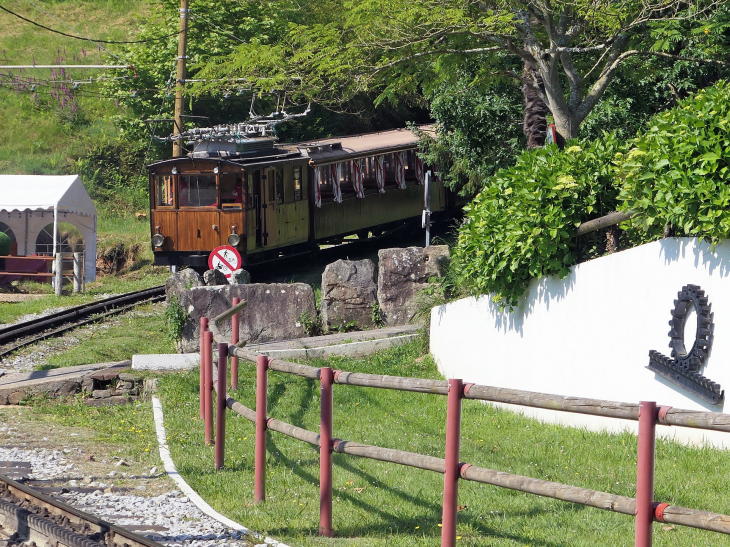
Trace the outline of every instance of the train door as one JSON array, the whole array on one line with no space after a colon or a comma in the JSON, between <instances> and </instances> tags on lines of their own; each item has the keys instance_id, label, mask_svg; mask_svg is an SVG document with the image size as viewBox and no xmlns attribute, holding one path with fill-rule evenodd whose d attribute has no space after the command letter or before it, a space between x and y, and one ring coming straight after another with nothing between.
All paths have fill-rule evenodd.
<instances>
[{"instance_id":1,"label":"train door","mask_svg":"<svg viewBox=\"0 0 730 547\"><path fill-rule=\"evenodd\" d=\"M262 239L263 247L271 247L276 245L278 241L277 208L277 169L270 168L265 170L261 182L262 203L261 207L262 211Z\"/></svg>"},{"instance_id":2,"label":"train door","mask_svg":"<svg viewBox=\"0 0 730 547\"><path fill-rule=\"evenodd\" d=\"M216 175L212 173L194 173L179 175L179 184L178 241L178 250L193 251L209 251L220 244L220 214L218 208L218 195L216 181Z\"/></svg>"}]
</instances>

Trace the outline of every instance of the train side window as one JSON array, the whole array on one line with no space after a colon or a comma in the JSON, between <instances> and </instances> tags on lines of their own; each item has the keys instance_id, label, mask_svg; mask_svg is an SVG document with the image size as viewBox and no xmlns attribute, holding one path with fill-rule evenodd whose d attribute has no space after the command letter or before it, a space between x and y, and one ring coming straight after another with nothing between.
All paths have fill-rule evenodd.
<instances>
[{"instance_id":1,"label":"train side window","mask_svg":"<svg viewBox=\"0 0 730 547\"><path fill-rule=\"evenodd\" d=\"M174 207L174 190L173 179L171 175L155 176L156 185L156 207Z\"/></svg>"},{"instance_id":2,"label":"train side window","mask_svg":"<svg viewBox=\"0 0 730 547\"><path fill-rule=\"evenodd\" d=\"M254 208L254 172L249 170L246 174L247 186L246 198L247 208Z\"/></svg>"},{"instance_id":3,"label":"train side window","mask_svg":"<svg viewBox=\"0 0 730 547\"><path fill-rule=\"evenodd\" d=\"M415 150L407 150L407 159L405 167L405 179L409 181L415 181L416 177L415 162L416 157Z\"/></svg>"},{"instance_id":4,"label":"train side window","mask_svg":"<svg viewBox=\"0 0 730 547\"><path fill-rule=\"evenodd\" d=\"M243 200L243 194L242 179L235 173L220 174L221 198L222 208L241 208Z\"/></svg>"},{"instance_id":5,"label":"train side window","mask_svg":"<svg viewBox=\"0 0 730 547\"><path fill-rule=\"evenodd\" d=\"M182 175L180 178L180 207L217 207L217 198L216 179L215 175Z\"/></svg>"},{"instance_id":6,"label":"train side window","mask_svg":"<svg viewBox=\"0 0 730 547\"><path fill-rule=\"evenodd\" d=\"M297 167L294 167L293 171L294 189L294 201L298 201L302 200L303 196L302 187L302 167L301 166Z\"/></svg>"},{"instance_id":7,"label":"train side window","mask_svg":"<svg viewBox=\"0 0 730 547\"><path fill-rule=\"evenodd\" d=\"M280 204L284 202L284 173L282 168L275 169L275 187L276 203Z\"/></svg>"}]
</instances>

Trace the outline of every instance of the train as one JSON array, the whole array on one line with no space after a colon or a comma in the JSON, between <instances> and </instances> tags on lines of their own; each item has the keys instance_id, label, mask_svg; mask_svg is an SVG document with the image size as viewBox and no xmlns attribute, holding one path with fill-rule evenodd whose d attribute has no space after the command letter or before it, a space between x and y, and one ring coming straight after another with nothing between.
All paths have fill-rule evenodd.
<instances>
[{"instance_id":1,"label":"train","mask_svg":"<svg viewBox=\"0 0 730 547\"><path fill-rule=\"evenodd\" d=\"M362 237L379 233L404 222L420 218L424 209L425 191L428 186L431 212L437 213L455 207L456 198L437 177L430 177L431 184L425 184L428 168L417 154L419 138L414 131L406 128L289 144L279 144L266 126L240 124L187 133L194 147L187 155L148 164L150 191L150 226L154 263L175 269L183 267L207 270L210 251L221 245L233 246L241 256L243 267L311 251L322 244L334 244L353 234ZM421 127L421 131L432 131L431 127Z\"/></svg>"}]
</instances>

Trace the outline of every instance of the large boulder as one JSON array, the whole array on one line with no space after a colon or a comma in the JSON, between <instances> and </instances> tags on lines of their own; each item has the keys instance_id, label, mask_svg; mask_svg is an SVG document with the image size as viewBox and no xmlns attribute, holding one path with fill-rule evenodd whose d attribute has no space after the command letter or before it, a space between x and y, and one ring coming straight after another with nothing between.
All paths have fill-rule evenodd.
<instances>
[{"instance_id":1,"label":"large boulder","mask_svg":"<svg viewBox=\"0 0 730 547\"><path fill-rule=\"evenodd\" d=\"M315 317L316 313L314 293L310 285L299 283L293 284L259 284L207 286L193 288L182 292L180 296L180 304L189 315L183 330L182 340L178 350L183 353L199 351L200 338L199 327L201 317L214 318L230 308L234 297L247 302L247 306L240 314L239 340L251 343L293 339L307 336L299 318L305 313L310 317ZM232 321L228 320L218 327L221 334L230 340Z\"/></svg>"},{"instance_id":2,"label":"large boulder","mask_svg":"<svg viewBox=\"0 0 730 547\"><path fill-rule=\"evenodd\" d=\"M406 324L412 322L418 309L418 293L430 286L430 279L440 277L449 256L448 245L424 247L416 247L385 249L379 251L378 290L378 300L381 313L386 324L390 326Z\"/></svg>"},{"instance_id":3,"label":"large boulder","mask_svg":"<svg viewBox=\"0 0 730 547\"><path fill-rule=\"evenodd\" d=\"M375 326L372 319L373 306L377 300L376 268L373 261L367 259L358 261L340 260L326 266L322 278L322 286L321 315L323 323L329 327L346 324L353 322L360 328L371 328Z\"/></svg>"},{"instance_id":4,"label":"large boulder","mask_svg":"<svg viewBox=\"0 0 730 547\"><path fill-rule=\"evenodd\" d=\"M203 277L204 284L208 286L216 286L221 285L228 284L228 278L226 278L225 274L219 270L215 269L211 269L204 272Z\"/></svg>"},{"instance_id":5,"label":"large boulder","mask_svg":"<svg viewBox=\"0 0 730 547\"><path fill-rule=\"evenodd\" d=\"M166 280L165 285L166 298L168 302L174 294L178 296L185 290L195 287L203 286L203 281L200 275L195 270L188 268L179 271L173 274Z\"/></svg>"},{"instance_id":6,"label":"large boulder","mask_svg":"<svg viewBox=\"0 0 730 547\"><path fill-rule=\"evenodd\" d=\"M251 277L249 272L242 269L234 270L231 275L228 279L229 284L233 285L240 284L247 284L251 283Z\"/></svg>"}]
</instances>

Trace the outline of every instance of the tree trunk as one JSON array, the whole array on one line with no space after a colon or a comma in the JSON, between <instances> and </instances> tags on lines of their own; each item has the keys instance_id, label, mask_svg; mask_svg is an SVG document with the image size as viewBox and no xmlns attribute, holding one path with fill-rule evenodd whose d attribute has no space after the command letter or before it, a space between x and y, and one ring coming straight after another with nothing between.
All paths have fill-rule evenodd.
<instances>
[{"instance_id":1,"label":"tree trunk","mask_svg":"<svg viewBox=\"0 0 730 547\"><path fill-rule=\"evenodd\" d=\"M558 144L562 147L566 141L577 137L579 127L579 123L570 112L561 112L555 108L552 112L555 121L556 131L558 135Z\"/></svg>"},{"instance_id":2,"label":"tree trunk","mask_svg":"<svg viewBox=\"0 0 730 547\"><path fill-rule=\"evenodd\" d=\"M531 149L544 146L546 138L547 126L546 116L549 110L547 106L536 92L532 85L525 83L523 84L524 106L524 115L523 130L527 138L527 148ZM523 75L527 81L534 82L544 92L544 86L542 77L536 69L529 62L525 61Z\"/></svg>"}]
</instances>

